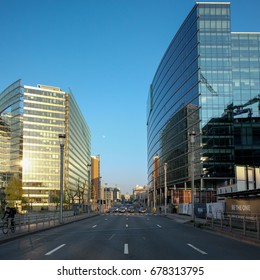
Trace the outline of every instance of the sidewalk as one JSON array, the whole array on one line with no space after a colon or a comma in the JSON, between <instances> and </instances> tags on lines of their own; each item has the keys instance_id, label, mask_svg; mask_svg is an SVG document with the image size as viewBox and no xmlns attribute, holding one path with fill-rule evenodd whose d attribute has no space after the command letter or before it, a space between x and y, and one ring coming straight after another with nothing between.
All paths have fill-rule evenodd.
<instances>
[{"instance_id":1,"label":"sidewalk","mask_svg":"<svg viewBox=\"0 0 260 280\"><path fill-rule=\"evenodd\" d=\"M193 223L191 219L191 216L187 215L167 213L167 215L166 216L162 214L162 216L164 216L175 221L181 223L189 224L189 225L197 227L203 230L207 230L213 232L213 233L236 239L241 241L253 243L257 245L260 245L260 238L258 238L256 232L248 232L244 233L242 229L234 228L233 227L231 231L230 228L221 227L219 224L214 223L212 225L211 221L203 218L195 218L195 222Z\"/></svg>"},{"instance_id":2,"label":"sidewalk","mask_svg":"<svg viewBox=\"0 0 260 280\"><path fill-rule=\"evenodd\" d=\"M8 232L7 234L3 234L2 230L2 226L0 229L0 244L3 243L19 238L19 237L31 234L38 232L47 230L51 228L62 226L66 224L72 223L76 221L78 221L96 216L99 214L92 212L94 213L87 214L89 213L84 213L74 216L70 216L66 217L66 215L63 219L63 223L61 225L57 219L55 220L48 219L48 215L47 214L47 219L43 220L43 219L34 221L33 223L17 224L17 220L16 223L16 229L15 233Z\"/></svg>"},{"instance_id":3,"label":"sidewalk","mask_svg":"<svg viewBox=\"0 0 260 280\"><path fill-rule=\"evenodd\" d=\"M167 213L166 217L170 218L176 221L176 222L183 223L192 223L192 219L191 216L187 215L185 215L174 213ZM195 225L197 226L206 225L207 222L206 219L200 218L195 218ZM163 213L162 215L164 215Z\"/></svg>"}]
</instances>

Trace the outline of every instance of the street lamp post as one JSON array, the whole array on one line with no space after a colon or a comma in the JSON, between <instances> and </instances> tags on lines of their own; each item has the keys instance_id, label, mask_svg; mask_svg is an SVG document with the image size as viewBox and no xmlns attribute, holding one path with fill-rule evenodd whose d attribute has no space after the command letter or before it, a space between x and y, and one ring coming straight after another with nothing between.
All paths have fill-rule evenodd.
<instances>
[{"instance_id":1,"label":"street lamp post","mask_svg":"<svg viewBox=\"0 0 260 280\"><path fill-rule=\"evenodd\" d=\"M99 180L98 183L98 194L99 208L99 213L101 213L101 177L102 179L101 175L98 179Z\"/></svg>"},{"instance_id":2,"label":"street lamp post","mask_svg":"<svg viewBox=\"0 0 260 280\"><path fill-rule=\"evenodd\" d=\"M59 134L60 148L60 224L64 223L63 222L63 187L64 169L64 148L66 135L64 134Z\"/></svg>"},{"instance_id":3,"label":"street lamp post","mask_svg":"<svg viewBox=\"0 0 260 280\"><path fill-rule=\"evenodd\" d=\"M194 208L194 165L195 157L194 153L195 139L196 134L194 130L188 135L190 135L191 151L191 190L192 208L192 219L193 223L195 221Z\"/></svg>"},{"instance_id":4,"label":"street lamp post","mask_svg":"<svg viewBox=\"0 0 260 280\"><path fill-rule=\"evenodd\" d=\"M90 178L90 174L91 164L89 164L87 165L88 175L88 216L90 216L90 199L91 195L90 191L91 193L91 189L90 182L91 182Z\"/></svg>"},{"instance_id":5,"label":"street lamp post","mask_svg":"<svg viewBox=\"0 0 260 280\"><path fill-rule=\"evenodd\" d=\"M156 189L155 178L155 174L153 174L153 189L154 187L153 194L153 205L154 203L153 208L155 212L156 206Z\"/></svg>"},{"instance_id":6,"label":"street lamp post","mask_svg":"<svg viewBox=\"0 0 260 280\"><path fill-rule=\"evenodd\" d=\"M165 185L165 196L164 194L165 202L165 215L167 215L167 209L166 211L167 207L167 163L164 163L164 168L165 182L164 181Z\"/></svg>"}]
</instances>

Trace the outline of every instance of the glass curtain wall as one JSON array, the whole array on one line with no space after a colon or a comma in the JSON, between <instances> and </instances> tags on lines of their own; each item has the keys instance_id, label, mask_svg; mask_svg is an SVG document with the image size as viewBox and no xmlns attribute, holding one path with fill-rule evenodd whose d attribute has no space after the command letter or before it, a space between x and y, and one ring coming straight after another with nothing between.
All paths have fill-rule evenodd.
<instances>
[{"instance_id":1,"label":"glass curtain wall","mask_svg":"<svg viewBox=\"0 0 260 280\"><path fill-rule=\"evenodd\" d=\"M82 203L87 191L88 174L87 165L91 163L91 149L90 145L91 141L90 131L72 93L66 93L57 87L42 85L36 87L28 86L22 86L19 79L0 94L0 186L3 187L12 176L16 176L22 181L23 191L23 195L28 209L38 209L45 208L54 209L59 205L60 193L60 147L59 134L66 134L64 153L64 190L65 198L69 199L63 202L70 204L72 201L71 197L77 197L76 203ZM74 193L69 196L69 189Z\"/></svg>"},{"instance_id":2,"label":"glass curtain wall","mask_svg":"<svg viewBox=\"0 0 260 280\"><path fill-rule=\"evenodd\" d=\"M65 133L65 93L58 88L39 85L38 87L24 86L24 104L23 127L23 184L24 194L28 202L30 207L37 206L44 207L56 202L59 198L60 182L60 148L58 135Z\"/></svg>"},{"instance_id":3,"label":"glass curtain wall","mask_svg":"<svg viewBox=\"0 0 260 280\"><path fill-rule=\"evenodd\" d=\"M198 25L200 31L198 35L199 45L199 66L200 70L199 75L200 83L199 87L200 95L200 115L201 123L200 127L201 137L201 156L199 159L201 162L201 181L197 178L196 184L202 190L215 189L217 185L227 184L234 179L234 145L232 120L224 117L224 113L227 109L227 105L232 102L232 75L231 52L230 15L230 3L198 3L198 14L199 18Z\"/></svg>"},{"instance_id":4,"label":"glass curtain wall","mask_svg":"<svg viewBox=\"0 0 260 280\"><path fill-rule=\"evenodd\" d=\"M232 116L234 123L234 132L235 150L236 164L246 166L260 166L260 33L241 33L235 32L231 34L232 38L232 53L233 95L232 112Z\"/></svg>"},{"instance_id":5,"label":"glass curtain wall","mask_svg":"<svg viewBox=\"0 0 260 280\"><path fill-rule=\"evenodd\" d=\"M230 32L230 2L197 2L174 37L160 63L149 90L147 108L148 180L149 185L162 192L164 187L164 163L168 162L167 175L167 185L172 197L179 197L177 202L189 202L190 197L190 193L186 193L189 199L185 199L185 192L181 194L180 190L191 190L191 145L189 135L193 129L196 134L195 145L195 187L197 194L196 201L207 202L216 200L216 188L236 185L236 165L259 167L260 163L260 62L260 33L246 33ZM156 198L158 203L158 190Z\"/></svg>"},{"instance_id":6,"label":"glass curtain wall","mask_svg":"<svg viewBox=\"0 0 260 280\"><path fill-rule=\"evenodd\" d=\"M79 108L71 91L67 95L67 129L67 139L68 143L67 158L68 161L66 167L66 193L68 197L72 203L86 204L88 196L88 190L90 189L88 185L89 180L88 175L88 165L91 164L91 140L90 130Z\"/></svg>"},{"instance_id":7,"label":"glass curtain wall","mask_svg":"<svg viewBox=\"0 0 260 280\"><path fill-rule=\"evenodd\" d=\"M22 96L23 90L21 86L20 80L18 80L4 90L0 95L0 182L1 186L4 186L12 176L16 176L17 178L21 179L22 175L22 170L21 166L22 154L23 137L22 132L23 108L23 100Z\"/></svg>"},{"instance_id":8,"label":"glass curtain wall","mask_svg":"<svg viewBox=\"0 0 260 280\"><path fill-rule=\"evenodd\" d=\"M150 88L147 107L147 132L148 154L148 182L151 187L155 185L156 189L156 197L158 194L158 189L163 187L164 181L164 175L163 166L166 161L168 165L167 171L167 184L184 190L189 179L190 153L189 133L194 129L198 135L199 129L199 111L198 78L199 73L198 62L198 42L197 9L195 7L188 16L173 39L164 56L157 70Z\"/></svg>"}]
</instances>

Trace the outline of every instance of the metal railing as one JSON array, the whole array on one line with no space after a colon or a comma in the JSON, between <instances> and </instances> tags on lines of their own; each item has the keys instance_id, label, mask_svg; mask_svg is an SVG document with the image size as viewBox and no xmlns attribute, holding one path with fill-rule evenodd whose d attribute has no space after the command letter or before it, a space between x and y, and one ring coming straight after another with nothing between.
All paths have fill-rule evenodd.
<instances>
[{"instance_id":1,"label":"metal railing","mask_svg":"<svg viewBox=\"0 0 260 280\"><path fill-rule=\"evenodd\" d=\"M20 233L34 231L38 230L52 227L56 226L60 224L60 213L58 212L48 212L46 213L33 213L21 214L17 214L15 218L16 229L16 233ZM87 217L92 216L96 214L95 212L91 212L90 214L86 213L82 213L78 215L75 215L73 211L66 211L68 212L63 212L63 224L65 224L78 220L83 219ZM0 228L2 228L3 222L4 221L0 220ZM2 231L1 229L0 233L0 235Z\"/></svg>"},{"instance_id":2,"label":"metal railing","mask_svg":"<svg viewBox=\"0 0 260 280\"><path fill-rule=\"evenodd\" d=\"M228 231L237 234L249 237L254 238L260 239L260 214L246 214L244 215L236 213L220 213L222 214L216 216L219 218L214 218L213 215L211 217L207 217L206 220L207 225L211 227L212 228L217 228L224 231Z\"/></svg>"}]
</instances>

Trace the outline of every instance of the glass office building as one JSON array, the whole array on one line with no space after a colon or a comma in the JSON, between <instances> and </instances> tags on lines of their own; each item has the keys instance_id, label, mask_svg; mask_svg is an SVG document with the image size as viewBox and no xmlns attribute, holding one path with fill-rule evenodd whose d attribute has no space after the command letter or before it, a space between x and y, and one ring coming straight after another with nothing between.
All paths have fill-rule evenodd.
<instances>
[{"instance_id":1,"label":"glass office building","mask_svg":"<svg viewBox=\"0 0 260 280\"><path fill-rule=\"evenodd\" d=\"M0 155L1 159L0 172L2 182L6 183L13 175L22 181L24 202L31 208L54 207L59 198L60 182L60 151L59 134L66 134L64 154L64 196L68 198L68 191L76 193L80 181L82 183L88 181L87 165L91 162L90 154L90 131L71 92L67 93L56 87L41 85L35 87L22 85L20 79L3 91L0 95L0 119L1 117L0 136Z\"/></svg>"},{"instance_id":2,"label":"glass office building","mask_svg":"<svg viewBox=\"0 0 260 280\"><path fill-rule=\"evenodd\" d=\"M259 147L259 132L260 60L260 33L237 33L231 32L230 3L224 2L197 2L177 32L165 53L156 72L150 87L147 106L147 130L148 184L156 190L156 201L162 199L164 188L164 163L167 163L167 175L168 197L172 203L191 202L191 171L194 170L194 181L196 192L196 202L215 201L217 189L223 186L232 186L236 184L237 173L237 165L243 165L260 166ZM195 132L194 165L192 161L191 132Z\"/></svg>"}]
</instances>

